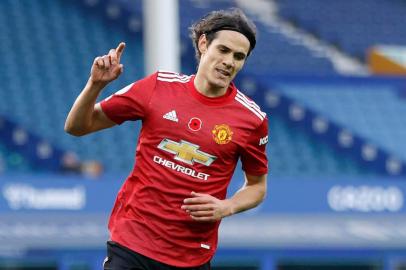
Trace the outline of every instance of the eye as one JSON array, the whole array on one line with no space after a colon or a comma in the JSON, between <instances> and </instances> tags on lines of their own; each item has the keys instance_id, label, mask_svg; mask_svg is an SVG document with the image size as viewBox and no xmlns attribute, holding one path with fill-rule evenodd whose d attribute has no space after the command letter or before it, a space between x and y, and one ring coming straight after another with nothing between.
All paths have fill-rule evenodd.
<instances>
[{"instance_id":1,"label":"eye","mask_svg":"<svg viewBox=\"0 0 406 270\"><path fill-rule=\"evenodd\" d=\"M235 59L240 61L245 59L245 54L240 53L236 53L234 56Z\"/></svg>"},{"instance_id":2,"label":"eye","mask_svg":"<svg viewBox=\"0 0 406 270\"><path fill-rule=\"evenodd\" d=\"M221 53L227 53L228 51L228 49L224 47L220 47L219 50Z\"/></svg>"}]
</instances>

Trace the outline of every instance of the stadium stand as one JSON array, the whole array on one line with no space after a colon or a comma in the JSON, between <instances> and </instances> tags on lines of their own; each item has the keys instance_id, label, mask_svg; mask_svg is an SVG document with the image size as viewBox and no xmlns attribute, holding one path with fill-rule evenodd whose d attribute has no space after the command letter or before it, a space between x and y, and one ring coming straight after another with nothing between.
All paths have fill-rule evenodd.
<instances>
[{"instance_id":1,"label":"stadium stand","mask_svg":"<svg viewBox=\"0 0 406 270\"><path fill-rule=\"evenodd\" d=\"M405 124L402 116L405 110L404 101L399 96L399 91L405 81L399 81L379 79L372 80L358 79L331 79L325 80L291 82L293 81L273 82L268 92L271 97L280 99L279 105L275 107L275 113L283 115L286 120L292 121L295 125L304 127L312 137L323 137L333 147L339 150L345 150L373 171L379 171L384 174L397 175L405 174L404 137L405 132L403 128Z\"/></svg>"},{"instance_id":2,"label":"stadium stand","mask_svg":"<svg viewBox=\"0 0 406 270\"><path fill-rule=\"evenodd\" d=\"M331 62L327 59L316 54L300 44L296 43L272 27L265 26L261 21L257 20L256 23L259 34L258 41L255 53L248 59L246 72L253 74L266 74L279 75L288 73L294 75L294 74L307 75L317 75L319 76L332 75L336 74Z\"/></svg>"},{"instance_id":3,"label":"stadium stand","mask_svg":"<svg viewBox=\"0 0 406 270\"><path fill-rule=\"evenodd\" d=\"M109 50L113 46L122 40L127 41L126 56L123 60L126 71L122 77L105 91L104 97L121 88L142 76L143 72L143 60L142 49L140 40L135 40L131 32L103 19L104 16L96 12L88 12L75 3L67 1L1 1L0 6L1 14L2 40L0 47L5 63L2 67L2 87L5 91L0 91L0 112L16 123L22 126L29 132L40 135L55 147L74 151L83 159L93 159L97 155L103 164L109 164L108 169L113 170L130 170L134 154L123 149L135 149L135 140L132 134L126 131L137 129L133 126L122 127L100 134L96 134L86 138L77 139L66 135L63 129L64 121L69 109L67 104L71 104L87 80L90 65L95 56ZM122 141L120 145L114 147L109 144L113 141ZM128 160L124 164L121 160Z\"/></svg>"},{"instance_id":4,"label":"stadium stand","mask_svg":"<svg viewBox=\"0 0 406 270\"><path fill-rule=\"evenodd\" d=\"M0 138L2 142L15 152L17 152L24 158L15 159L17 164L14 165L19 165L18 163L24 164L24 160L28 161L32 166L33 169L51 172L58 172L62 167L62 158L64 155L64 151L54 147L43 138L27 132L26 129L4 118L0 118Z\"/></svg>"},{"instance_id":5,"label":"stadium stand","mask_svg":"<svg viewBox=\"0 0 406 270\"><path fill-rule=\"evenodd\" d=\"M406 43L406 34L404 26L406 22L404 11L406 7L405 2L400 0L388 1L368 0L370 1L357 0L353 1L315 0L306 1L285 0L277 1L280 16L291 21L300 27L307 30L322 39L334 44L342 50L360 59L365 60L367 49L376 44L397 44L401 45Z\"/></svg>"},{"instance_id":6,"label":"stadium stand","mask_svg":"<svg viewBox=\"0 0 406 270\"><path fill-rule=\"evenodd\" d=\"M335 158L335 151L326 143L317 142L315 138L310 134L306 134L292 123L289 123L283 116L276 114L271 114L270 128L272 145L269 151L271 173L273 177L294 177L300 175L304 175L315 178L328 177L362 176L373 175L368 169L358 165L353 157L344 155L339 158ZM301 157L296 159L291 157Z\"/></svg>"},{"instance_id":7,"label":"stadium stand","mask_svg":"<svg viewBox=\"0 0 406 270\"><path fill-rule=\"evenodd\" d=\"M329 119L369 140L374 144L386 149L390 152L398 155L401 159L406 160L406 145L401 143L406 133L406 124L403 116L406 112L405 101L400 99L398 95L398 86L389 84L378 85L375 83L363 83L358 84L353 82L347 85L301 85L290 85L282 84L275 87L283 93L292 98L301 104L313 108L325 116Z\"/></svg>"}]
</instances>

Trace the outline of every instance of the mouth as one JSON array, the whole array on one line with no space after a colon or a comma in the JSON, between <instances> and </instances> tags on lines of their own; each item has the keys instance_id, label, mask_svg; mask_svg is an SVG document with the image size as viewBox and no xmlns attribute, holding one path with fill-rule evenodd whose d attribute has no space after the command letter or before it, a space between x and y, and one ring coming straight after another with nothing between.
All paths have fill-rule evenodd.
<instances>
[{"instance_id":1,"label":"mouth","mask_svg":"<svg viewBox=\"0 0 406 270\"><path fill-rule=\"evenodd\" d=\"M230 77L231 75L232 74L228 71L221 69L217 68L215 69L217 73L218 73L224 77Z\"/></svg>"}]
</instances>

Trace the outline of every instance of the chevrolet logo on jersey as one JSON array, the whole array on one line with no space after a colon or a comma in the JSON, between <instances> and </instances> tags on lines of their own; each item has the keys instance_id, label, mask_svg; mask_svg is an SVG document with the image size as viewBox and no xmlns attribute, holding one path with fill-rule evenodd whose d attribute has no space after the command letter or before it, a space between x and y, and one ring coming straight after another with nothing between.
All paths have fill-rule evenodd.
<instances>
[{"instance_id":1,"label":"chevrolet logo on jersey","mask_svg":"<svg viewBox=\"0 0 406 270\"><path fill-rule=\"evenodd\" d=\"M158 148L165 151L176 155L175 159L186 163L192 165L196 162L208 166L210 166L217 157L209 154L202 151L198 150L200 146L191 143L180 139L180 143L173 141L169 139L163 139L158 146Z\"/></svg>"}]
</instances>

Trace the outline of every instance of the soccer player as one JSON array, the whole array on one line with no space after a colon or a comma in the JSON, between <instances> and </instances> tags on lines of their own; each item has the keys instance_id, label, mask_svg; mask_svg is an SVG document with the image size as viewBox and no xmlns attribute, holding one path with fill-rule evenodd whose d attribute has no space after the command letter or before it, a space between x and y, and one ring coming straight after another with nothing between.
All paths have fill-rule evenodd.
<instances>
[{"instance_id":1,"label":"soccer player","mask_svg":"<svg viewBox=\"0 0 406 270\"><path fill-rule=\"evenodd\" d=\"M89 80L69 112L64 129L72 135L80 136L117 125L129 120L142 120L142 125L135 156L135 166L119 192L109 220L110 239L107 243L107 256L103 269L142 269L146 270L193 269L199 270L210 269L210 261L216 251L218 238L218 229L221 219L257 206L266 195L267 161L265 147L268 140L268 122L266 114L255 103L236 88L232 81L241 69L256 43L256 28L239 9L211 12L190 28L199 64L196 74L189 76L166 71L159 71L131 84L100 102L95 101L104 87L123 73L123 66L120 62L125 45L121 43L106 55L96 58L93 63ZM245 177L245 184L232 196L226 199L226 191L237 163L240 158Z\"/></svg>"}]
</instances>

